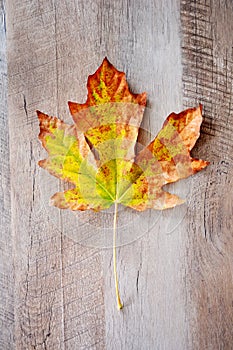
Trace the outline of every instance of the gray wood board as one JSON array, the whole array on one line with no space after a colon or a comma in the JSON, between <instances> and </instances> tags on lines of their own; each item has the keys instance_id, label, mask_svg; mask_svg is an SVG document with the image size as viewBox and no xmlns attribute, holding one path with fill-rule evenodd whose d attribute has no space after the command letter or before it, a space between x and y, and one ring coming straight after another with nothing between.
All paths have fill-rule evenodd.
<instances>
[{"instance_id":1,"label":"gray wood board","mask_svg":"<svg viewBox=\"0 0 233 350\"><path fill-rule=\"evenodd\" d=\"M59 2L58 8L55 9L56 2L46 1L8 1L7 10L9 101L9 111L11 166L12 224L14 239L15 273L15 340L17 349L71 349L104 348L104 311L101 254L99 250L82 247L63 233L62 218L58 210L51 213L46 197L47 193L52 196L49 179L41 180L45 174L37 165L38 160L43 158L45 154L37 138L39 129L35 110L40 109L52 115L62 115L62 108L67 102L67 93L70 99L85 93L84 84L86 77L81 78L79 73L84 62L79 61L78 57L69 57L75 46L74 42L67 47L65 27L71 29L72 13L77 13L76 3ZM73 20L73 26L78 38L83 36L83 29ZM97 60L90 56L89 63L94 65ZM75 50L80 53L82 42ZM78 6L81 10L85 3L81 2ZM70 69L69 77L63 69ZM77 81L71 81L70 76L74 76ZM56 179L53 179L56 186L60 186ZM73 222L75 228L76 222L74 217ZM97 25L93 32L97 30Z\"/></svg>"},{"instance_id":2,"label":"gray wood board","mask_svg":"<svg viewBox=\"0 0 233 350\"><path fill-rule=\"evenodd\" d=\"M12 245L10 225L10 188L9 155L8 131L7 108L7 69L6 46L6 30L5 7L5 1L0 0L0 128L1 132L0 143L0 155L1 159L0 166L0 330L1 328L0 345L0 349L13 349L14 343L14 290L13 267Z\"/></svg>"},{"instance_id":3,"label":"gray wood board","mask_svg":"<svg viewBox=\"0 0 233 350\"><path fill-rule=\"evenodd\" d=\"M118 249L118 265L120 289L123 302L125 306L121 313L116 310L112 260L112 251L106 251L105 256L104 273L105 279L106 349L186 349L187 324L185 318L185 301L184 286L185 268L184 264L186 236L185 225L180 224L188 207L184 206L163 213L154 211L134 214L127 210L128 216L123 223L119 225L118 235L128 235L131 226L136 237L143 236L133 242ZM112 30L118 39L114 43L115 54L114 59L120 69L127 67L127 77L135 92L148 91L148 109L142 126L153 136L159 131L167 115L173 111L179 112L182 108L182 83L181 44L179 32L179 3L175 1L159 2L161 1L141 2L137 1L124 4L121 12L114 12L111 21L115 26ZM187 194L183 183L175 186L175 191L185 198ZM126 45L120 38L127 34ZM125 22L129 26L126 31ZM111 56L111 48L107 48ZM130 13L127 21L127 13ZM187 184L192 183L189 179Z\"/></svg>"},{"instance_id":4,"label":"gray wood board","mask_svg":"<svg viewBox=\"0 0 233 350\"><path fill-rule=\"evenodd\" d=\"M231 2L185 1L96 1L37 1L31 2L14 0L7 2L10 155L13 250L15 266L15 339L17 349L164 349L168 350L205 349L231 349L233 342L232 327L232 216L232 143L231 139L232 123L232 21L233 11ZM120 292L125 306L121 313L116 309L111 249L97 249L108 245L111 234L112 213L70 215L48 206L48 198L55 191L63 188L62 184L38 168L37 161L46 155L37 140L38 123L35 113L36 108L71 122L67 106L67 100L83 102L86 96L86 80L88 75L94 72L106 55L117 68L126 72L132 92L148 91L148 106L143 124L149 138L155 135L169 112L203 103L205 117L201 136L193 155L212 161L205 171L168 188L187 200L185 205L162 213L148 212L137 215L128 209L120 211L118 225L118 265ZM13 332L11 328L3 338L6 343ZM100 237L103 230L105 234L103 242ZM84 247L88 241L91 247Z\"/></svg>"},{"instance_id":5,"label":"gray wood board","mask_svg":"<svg viewBox=\"0 0 233 350\"><path fill-rule=\"evenodd\" d=\"M186 274L185 278L187 302L187 315L189 345L191 349L233 349L233 309L232 305L233 289L233 217L233 195L232 186L233 172L232 161L233 101L233 2L228 1L181 1L181 23L183 30L183 40L182 44L184 101L184 106L188 106L202 103L204 108L204 119L201 136L193 152L194 156L200 157L205 156L211 163L206 172L197 177L193 185L192 204L188 210L187 233Z\"/></svg>"}]
</instances>

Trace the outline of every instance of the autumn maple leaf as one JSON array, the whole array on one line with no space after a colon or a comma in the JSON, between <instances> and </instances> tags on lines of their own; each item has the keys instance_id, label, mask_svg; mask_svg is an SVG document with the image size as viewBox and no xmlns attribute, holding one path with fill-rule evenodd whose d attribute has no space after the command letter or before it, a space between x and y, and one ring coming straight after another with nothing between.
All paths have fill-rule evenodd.
<instances>
[{"instance_id":1,"label":"autumn maple leaf","mask_svg":"<svg viewBox=\"0 0 233 350\"><path fill-rule=\"evenodd\" d=\"M48 158L39 162L40 166L56 177L73 184L74 188L54 194L50 202L55 206L62 209L99 211L109 208L114 202L115 206L114 225L114 268L118 308L122 307L119 296L116 269L116 253L115 248L117 209L119 204L141 211L152 208L160 210L173 207L184 202L179 197L163 190L163 186L189 176L206 167L208 162L190 157L190 152L199 136L202 119L202 107L188 109L178 114L173 113L169 115L155 139L139 153L135 155L135 146L146 103L146 93L138 94L133 94L129 90L124 73L116 70L105 57L102 64L94 74L88 77L87 87L88 91L87 101L83 104L69 102L69 108L75 124L71 126L58 119L37 111L40 124L40 131L39 138L48 153Z\"/></svg>"}]
</instances>

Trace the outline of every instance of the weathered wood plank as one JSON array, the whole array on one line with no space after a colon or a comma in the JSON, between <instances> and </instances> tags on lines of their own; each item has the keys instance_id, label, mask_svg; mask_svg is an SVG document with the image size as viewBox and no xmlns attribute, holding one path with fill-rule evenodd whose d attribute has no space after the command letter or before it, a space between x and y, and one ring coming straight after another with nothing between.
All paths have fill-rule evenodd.
<instances>
[{"instance_id":1,"label":"weathered wood plank","mask_svg":"<svg viewBox=\"0 0 233 350\"><path fill-rule=\"evenodd\" d=\"M205 173L200 174L193 182L193 197L188 214L187 228L188 236L186 268L187 321L189 325L188 339L190 349L232 349L233 343L233 310L232 306L233 284L233 264L232 213L233 209L232 180L233 171L232 160L233 90L233 6L232 1L190 1L182 0L181 5L181 21L183 32L183 38L182 47L184 72L183 76L184 96L184 105L188 106L193 104L202 103L204 107L204 121L202 129L202 135L193 154L198 157L204 154L211 164Z\"/></svg>"},{"instance_id":2,"label":"weathered wood plank","mask_svg":"<svg viewBox=\"0 0 233 350\"><path fill-rule=\"evenodd\" d=\"M0 340L0 349L13 349L14 345L14 290L13 267L12 244L10 225L10 178L9 155L8 131L7 108L7 70L6 47L6 36L5 1L0 0L0 5L0 128L1 132L0 143L0 155L1 159L0 166L0 327L1 331Z\"/></svg>"},{"instance_id":3,"label":"weathered wood plank","mask_svg":"<svg viewBox=\"0 0 233 350\"><path fill-rule=\"evenodd\" d=\"M84 3L42 1L15 1L7 2L8 57L9 79L9 107L12 198L12 217L14 240L15 270L15 340L17 349L85 349L89 348L104 349L104 308L102 288L101 253L93 249L83 248L73 240L63 234L62 218L57 210L52 216L44 196L47 191L51 195L49 184L41 180L43 173L37 165L37 161L45 155L37 139L38 131L38 123L35 110L40 109L50 114L62 116L62 103L67 103L67 95L72 96L73 87L67 77L63 79L63 70L69 64L76 67L72 73L79 81L74 92L78 95L85 94L85 90L81 91L86 77L80 78L78 72L82 71L83 62L68 56L74 47L74 42L69 42L65 37L72 30L71 26L73 7L84 8ZM74 37L82 37L80 26L75 20ZM83 27L88 23L88 12ZM88 55L93 51L90 44ZM84 44L81 40L79 50ZM60 185L53 179L57 187ZM75 13L79 15L78 8ZM68 45L65 51L64 45ZM74 217L74 228L76 222ZM70 22L66 23L70 17Z\"/></svg>"},{"instance_id":4,"label":"weathered wood plank","mask_svg":"<svg viewBox=\"0 0 233 350\"><path fill-rule=\"evenodd\" d=\"M144 228L143 237L128 245L118 248L118 264L121 295L125 306L121 313L116 310L114 284L112 272L112 250L106 252L104 270L105 268L106 342L107 349L187 349L187 327L185 311L186 306L184 281L185 271L184 259L186 251L186 229L184 224L179 225L188 209L184 206L164 213L153 212L140 214L140 221L137 221L135 216L126 218L126 222L132 220L125 229L119 225L118 235L129 235L128 227L133 226L135 237L139 237L140 222L148 222L148 227ZM130 23L130 29L127 34L127 44L124 48L120 40L114 42L120 69L127 67L127 75L131 84L136 92L147 91L150 109L145 116L144 126L152 135L156 135L167 115L173 111L179 112L182 108L182 87L181 44L179 32L179 1L153 1L149 3L137 2L123 2L121 14L115 12L112 20L118 21L120 34L126 32L125 23ZM185 198L186 193L184 183L175 185L175 191ZM126 13L130 13L130 22L126 17Z\"/></svg>"}]
</instances>

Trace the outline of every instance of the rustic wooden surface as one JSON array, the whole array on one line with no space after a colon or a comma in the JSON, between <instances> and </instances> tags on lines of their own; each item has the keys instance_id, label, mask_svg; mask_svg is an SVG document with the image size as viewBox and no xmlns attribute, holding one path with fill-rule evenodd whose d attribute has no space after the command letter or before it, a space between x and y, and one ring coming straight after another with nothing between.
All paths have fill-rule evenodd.
<instances>
[{"instance_id":1,"label":"rustic wooden surface","mask_svg":"<svg viewBox=\"0 0 233 350\"><path fill-rule=\"evenodd\" d=\"M188 212L187 229L188 235L186 261L187 270L185 276L187 311L187 321L189 325L188 338L194 349L233 349L233 341L233 231L232 227L233 197L232 184L233 174L232 157L233 143L232 139L233 123L233 1L181 1L181 25L183 29L183 72L184 106L195 104L199 102L203 103L205 117L202 129L202 134L194 154L198 156L204 153L211 164L208 170L197 178L195 185L193 200Z\"/></svg>"},{"instance_id":2,"label":"rustic wooden surface","mask_svg":"<svg viewBox=\"0 0 233 350\"><path fill-rule=\"evenodd\" d=\"M0 265L0 321L2 325L0 349L104 349L227 350L231 350L233 345L233 298L232 181L232 150L233 22L233 1L190 1L186 0L120 1L29 1L7 0L8 108L10 143L10 183L9 178L7 131L6 89L0 90L0 104L2 133L1 144L1 211L2 259ZM38 124L35 113L36 108L69 121L67 100L84 101L86 94L86 76L94 72L106 55L117 68L125 71L132 90L136 92L148 91L148 108L143 126L154 136L169 112L203 103L205 115L201 137L193 154L211 161L211 165L204 171L194 177L172 187L174 191L187 199L187 205L160 214L152 212L141 218L148 227L141 238L118 249L118 264L121 295L125 305L121 313L116 310L112 269L112 251L107 249L88 248L77 243L77 239L67 234L66 225L76 226L76 217L67 220L66 214L49 210L44 195L51 190L49 182L40 183L44 175L36 164L45 154L37 140ZM5 32L3 20L1 24L0 65L0 85L6 85ZM137 238L141 234L129 210L124 220L129 220ZM0 2L1 15L5 13L4 2ZM12 265L12 249L14 260L14 292ZM122 226L118 234L127 235ZM9 198L11 193L11 213Z\"/></svg>"},{"instance_id":3,"label":"rustic wooden surface","mask_svg":"<svg viewBox=\"0 0 233 350\"><path fill-rule=\"evenodd\" d=\"M1 159L0 164L0 335L0 349L14 349L14 289L12 243L12 233L10 229L10 188L9 153L7 109L7 70L6 47L6 38L5 1L0 0L0 128L1 132L0 141L0 155Z\"/></svg>"}]
</instances>

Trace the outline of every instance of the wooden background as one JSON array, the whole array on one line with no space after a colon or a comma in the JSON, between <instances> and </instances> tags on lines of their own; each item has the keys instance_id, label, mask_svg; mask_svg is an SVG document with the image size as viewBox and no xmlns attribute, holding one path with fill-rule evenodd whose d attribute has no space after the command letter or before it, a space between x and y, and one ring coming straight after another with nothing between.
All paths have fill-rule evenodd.
<instances>
[{"instance_id":1,"label":"wooden background","mask_svg":"<svg viewBox=\"0 0 233 350\"><path fill-rule=\"evenodd\" d=\"M0 227L1 231L0 246L0 349L56 349L191 350L233 350L233 207L232 202L233 170L232 164L233 100L233 6L232 0L135 0L65 0L7 0L0 0L0 118L1 128L0 149L1 155L0 176ZM56 224L46 208L41 190L49 192L49 185L41 183L41 177L37 162L44 154L37 139L38 123L35 113L36 108L68 120L67 100L82 102L86 98L86 77L95 71L106 55L117 68L126 72L131 89L135 92L147 91L149 110L142 125L154 135L158 131L167 114L202 103L204 107L204 119L201 136L192 154L210 161L211 165L204 171L187 180L173 186L173 191L188 199L186 205L162 213L154 226L139 239L118 249L118 263L121 295L126 307L119 313L115 307L114 284L112 273L112 251L108 249L87 248L65 234L63 214L58 214Z\"/></svg>"}]
</instances>

